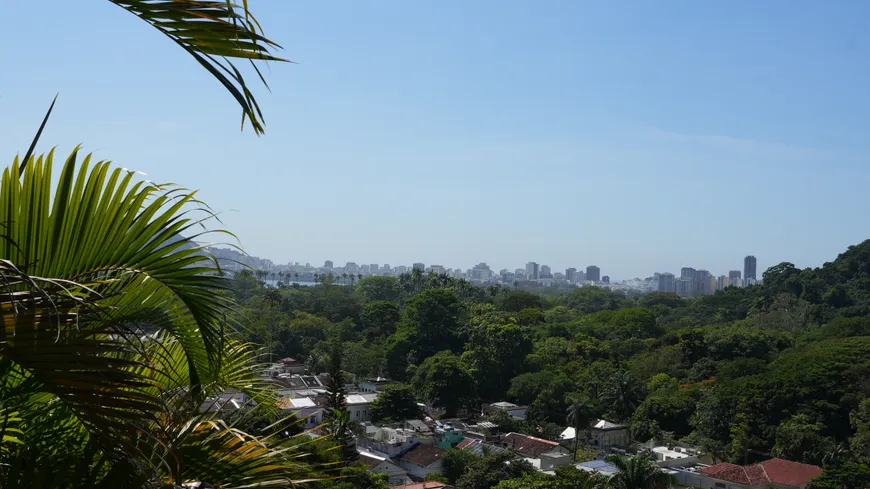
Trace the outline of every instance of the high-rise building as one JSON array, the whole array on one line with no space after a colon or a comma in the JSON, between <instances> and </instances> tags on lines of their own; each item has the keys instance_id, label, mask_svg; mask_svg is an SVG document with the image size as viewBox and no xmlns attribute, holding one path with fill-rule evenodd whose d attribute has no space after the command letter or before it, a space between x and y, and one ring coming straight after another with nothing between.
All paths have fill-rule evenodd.
<instances>
[{"instance_id":1,"label":"high-rise building","mask_svg":"<svg viewBox=\"0 0 870 489\"><path fill-rule=\"evenodd\" d=\"M675 292L679 295L683 297L689 297L693 296L695 292L694 281L693 279L685 277L681 277L675 281Z\"/></svg>"},{"instance_id":2,"label":"high-rise building","mask_svg":"<svg viewBox=\"0 0 870 489\"><path fill-rule=\"evenodd\" d=\"M720 275L717 280L717 285L716 289L721 290L731 286L731 277L729 277L724 275Z\"/></svg>"},{"instance_id":3,"label":"high-rise building","mask_svg":"<svg viewBox=\"0 0 870 489\"><path fill-rule=\"evenodd\" d=\"M389 273L391 270L391 268L389 264L384 264L382 268L380 269L385 273Z\"/></svg>"},{"instance_id":4,"label":"high-rise building","mask_svg":"<svg viewBox=\"0 0 870 489\"><path fill-rule=\"evenodd\" d=\"M566 279L573 282L575 279L576 268L567 268L565 274Z\"/></svg>"},{"instance_id":5,"label":"high-rise building","mask_svg":"<svg viewBox=\"0 0 870 489\"><path fill-rule=\"evenodd\" d=\"M440 265L431 265L431 272L437 275L441 275L446 274L446 268Z\"/></svg>"},{"instance_id":6,"label":"high-rise building","mask_svg":"<svg viewBox=\"0 0 870 489\"><path fill-rule=\"evenodd\" d=\"M360 266L360 273L365 274L369 274L370 272L370 268L368 264L364 264Z\"/></svg>"},{"instance_id":7,"label":"high-rise building","mask_svg":"<svg viewBox=\"0 0 870 489\"><path fill-rule=\"evenodd\" d=\"M739 270L730 270L728 276L729 279L733 279L737 278L737 279L741 278L741 271Z\"/></svg>"},{"instance_id":8,"label":"high-rise building","mask_svg":"<svg viewBox=\"0 0 870 489\"><path fill-rule=\"evenodd\" d=\"M324 268L328 270L331 270L333 267L333 262L329 260L326 260L324 264Z\"/></svg>"},{"instance_id":9,"label":"high-rise building","mask_svg":"<svg viewBox=\"0 0 870 489\"><path fill-rule=\"evenodd\" d=\"M710 287L711 283L710 280L711 276L710 272L702 269L703 270L696 270L695 275L695 285L697 293L703 295L708 295L713 293L714 289Z\"/></svg>"},{"instance_id":10,"label":"high-rise building","mask_svg":"<svg viewBox=\"0 0 870 489\"><path fill-rule=\"evenodd\" d=\"M369 267L369 269L372 274L377 273L379 269L379 265L377 264L370 264Z\"/></svg>"},{"instance_id":11,"label":"high-rise building","mask_svg":"<svg viewBox=\"0 0 870 489\"><path fill-rule=\"evenodd\" d=\"M345 269L346 272L355 274L359 273L359 267L356 263L352 262L347 262Z\"/></svg>"},{"instance_id":12,"label":"high-rise building","mask_svg":"<svg viewBox=\"0 0 870 489\"><path fill-rule=\"evenodd\" d=\"M413 269L420 269L418 270L423 271L425 270L425 266L424 263L421 263L417 262L419 263L414 263L412 266Z\"/></svg>"},{"instance_id":13,"label":"high-rise building","mask_svg":"<svg viewBox=\"0 0 870 489\"><path fill-rule=\"evenodd\" d=\"M528 262L526 265L526 278L529 280L537 280L539 277L539 264L535 262Z\"/></svg>"},{"instance_id":14,"label":"high-rise building","mask_svg":"<svg viewBox=\"0 0 870 489\"><path fill-rule=\"evenodd\" d=\"M574 276L575 278L575 283L582 283L586 281L587 280L586 273L586 272L581 270L576 272Z\"/></svg>"},{"instance_id":15,"label":"high-rise building","mask_svg":"<svg viewBox=\"0 0 870 489\"><path fill-rule=\"evenodd\" d=\"M552 278L552 274L550 266L546 265L542 265L540 268L540 277L543 278Z\"/></svg>"},{"instance_id":16,"label":"high-rise building","mask_svg":"<svg viewBox=\"0 0 870 489\"><path fill-rule=\"evenodd\" d=\"M660 291L671 292L675 292L675 278L674 274L668 273L663 273L658 275L658 281L657 290Z\"/></svg>"},{"instance_id":17,"label":"high-rise building","mask_svg":"<svg viewBox=\"0 0 870 489\"><path fill-rule=\"evenodd\" d=\"M708 278L708 293L711 294L715 293L718 289L717 286L718 285L716 277L711 274L710 274Z\"/></svg>"},{"instance_id":18,"label":"high-rise building","mask_svg":"<svg viewBox=\"0 0 870 489\"><path fill-rule=\"evenodd\" d=\"M526 271L527 270L518 268L519 269L515 269L514 274L516 279L525 279L526 277Z\"/></svg>"},{"instance_id":19,"label":"high-rise building","mask_svg":"<svg viewBox=\"0 0 870 489\"><path fill-rule=\"evenodd\" d=\"M402 265L395 267L395 273L399 275L403 274L407 272L407 267Z\"/></svg>"},{"instance_id":20,"label":"high-rise building","mask_svg":"<svg viewBox=\"0 0 870 489\"><path fill-rule=\"evenodd\" d=\"M610 277L606 275L602 277L601 276L601 281L605 284L609 284L610 282Z\"/></svg>"},{"instance_id":21,"label":"high-rise building","mask_svg":"<svg viewBox=\"0 0 870 489\"><path fill-rule=\"evenodd\" d=\"M681 270L680 278L684 279L687 278L693 280L695 279L696 275L696 271L694 268L688 267L683 267Z\"/></svg>"},{"instance_id":22,"label":"high-rise building","mask_svg":"<svg viewBox=\"0 0 870 489\"><path fill-rule=\"evenodd\" d=\"M750 255L745 257L744 262L744 271L743 275L745 280L750 280L748 279L757 280L756 271L756 266L757 262L755 256Z\"/></svg>"},{"instance_id":23,"label":"high-rise building","mask_svg":"<svg viewBox=\"0 0 870 489\"><path fill-rule=\"evenodd\" d=\"M595 282L600 282L600 268L593 265L591 265L586 268L586 279Z\"/></svg>"}]
</instances>

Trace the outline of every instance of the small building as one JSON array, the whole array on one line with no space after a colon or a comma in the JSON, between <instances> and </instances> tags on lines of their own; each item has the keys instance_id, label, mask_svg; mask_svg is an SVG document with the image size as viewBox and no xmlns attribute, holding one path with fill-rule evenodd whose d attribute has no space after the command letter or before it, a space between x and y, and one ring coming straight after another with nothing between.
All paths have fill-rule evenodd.
<instances>
[{"instance_id":1,"label":"small building","mask_svg":"<svg viewBox=\"0 0 870 489\"><path fill-rule=\"evenodd\" d=\"M232 412L249 406L253 406L256 403L245 393L233 388L231 388L215 396L206 398L200 407L200 412Z\"/></svg>"},{"instance_id":2,"label":"small building","mask_svg":"<svg viewBox=\"0 0 870 489\"><path fill-rule=\"evenodd\" d=\"M525 419L527 407L525 406L520 406L506 401L494 402L483 407L484 414L491 415L501 410L506 412L510 417L521 420Z\"/></svg>"},{"instance_id":3,"label":"small building","mask_svg":"<svg viewBox=\"0 0 870 489\"><path fill-rule=\"evenodd\" d=\"M351 421L358 422L370 421L371 419L369 407L370 403L378 396L375 394L350 394L345 396L345 402L346 408L350 416Z\"/></svg>"},{"instance_id":4,"label":"small building","mask_svg":"<svg viewBox=\"0 0 870 489\"><path fill-rule=\"evenodd\" d=\"M660 467L668 467L693 465L699 462L698 452L696 450L677 446L672 448L665 446L658 446L651 449L652 453Z\"/></svg>"},{"instance_id":5,"label":"small building","mask_svg":"<svg viewBox=\"0 0 870 489\"><path fill-rule=\"evenodd\" d=\"M434 481L423 481L425 482L410 483L408 484L392 486L391 489L454 489L454 486L448 485L442 482Z\"/></svg>"},{"instance_id":6,"label":"small building","mask_svg":"<svg viewBox=\"0 0 870 489\"><path fill-rule=\"evenodd\" d=\"M618 471L618 468L603 460L593 460L591 461L583 462L576 465L577 468L589 472L596 472L605 475L609 477Z\"/></svg>"},{"instance_id":7,"label":"small building","mask_svg":"<svg viewBox=\"0 0 870 489\"><path fill-rule=\"evenodd\" d=\"M411 419L405 421L405 428L414 431L422 436L432 436L433 433L431 428L427 424L421 420L417 419Z\"/></svg>"},{"instance_id":8,"label":"small building","mask_svg":"<svg viewBox=\"0 0 870 489\"><path fill-rule=\"evenodd\" d=\"M448 451L432 445L420 444L403 454L399 462L400 466L406 470L409 475L423 480L428 474L433 473L442 474L444 470L443 457Z\"/></svg>"},{"instance_id":9,"label":"small building","mask_svg":"<svg viewBox=\"0 0 870 489\"><path fill-rule=\"evenodd\" d=\"M435 427L434 436L435 445L446 450L455 446L461 442L464 438L462 430L451 424L439 424Z\"/></svg>"},{"instance_id":10,"label":"small building","mask_svg":"<svg viewBox=\"0 0 870 489\"><path fill-rule=\"evenodd\" d=\"M280 399L277 404L280 409L290 411L295 417L303 422L305 429L313 428L323 423L323 409L319 406L311 399L307 397L295 398L284 397Z\"/></svg>"},{"instance_id":11,"label":"small building","mask_svg":"<svg viewBox=\"0 0 870 489\"><path fill-rule=\"evenodd\" d=\"M630 445L630 438L629 427L626 425L614 423L603 419L599 419L592 422L590 426L590 435L592 445L599 448L624 447Z\"/></svg>"},{"instance_id":12,"label":"small building","mask_svg":"<svg viewBox=\"0 0 870 489\"><path fill-rule=\"evenodd\" d=\"M509 450L504 447L486 443L484 440L470 438L466 438L458 444L457 444L455 448L473 453L479 456L483 456L487 453L497 453L508 452Z\"/></svg>"},{"instance_id":13,"label":"small building","mask_svg":"<svg viewBox=\"0 0 870 489\"><path fill-rule=\"evenodd\" d=\"M357 447L365 448L368 451L386 455L391 458L397 457L419 444L422 441L416 433L410 430L395 429L384 427L380 427L364 424L366 432L358 436L356 442Z\"/></svg>"},{"instance_id":14,"label":"small building","mask_svg":"<svg viewBox=\"0 0 870 489\"><path fill-rule=\"evenodd\" d=\"M395 382L389 379L379 376L379 377L364 380L359 383L359 387L360 391L365 392L380 392L388 385L395 383Z\"/></svg>"},{"instance_id":15,"label":"small building","mask_svg":"<svg viewBox=\"0 0 870 489\"><path fill-rule=\"evenodd\" d=\"M513 432L507 434L501 443L504 447L522 457L536 459L547 454L566 454L570 455L570 451L563 447L557 442Z\"/></svg>"},{"instance_id":16,"label":"small building","mask_svg":"<svg viewBox=\"0 0 870 489\"><path fill-rule=\"evenodd\" d=\"M698 465L686 467L669 467L679 484L704 489L805 489L809 482L823 472L822 467L775 458L751 465L744 466L728 463L722 463L709 466Z\"/></svg>"},{"instance_id":17,"label":"small building","mask_svg":"<svg viewBox=\"0 0 870 489\"><path fill-rule=\"evenodd\" d=\"M282 373L291 374L304 374L306 370L305 363L290 357L287 357L280 360L279 362L282 368Z\"/></svg>"},{"instance_id":18,"label":"small building","mask_svg":"<svg viewBox=\"0 0 870 489\"><path fill-rule=\"evenodd\" d=\"M359 461L365 465L370 472L377 474L383 473L387 474L388 484L393 485L401 485L406 484L410 481L407 476L407 471L391 461L389 458L364 451L359 451Z\"/></svg>"}]
</instances>

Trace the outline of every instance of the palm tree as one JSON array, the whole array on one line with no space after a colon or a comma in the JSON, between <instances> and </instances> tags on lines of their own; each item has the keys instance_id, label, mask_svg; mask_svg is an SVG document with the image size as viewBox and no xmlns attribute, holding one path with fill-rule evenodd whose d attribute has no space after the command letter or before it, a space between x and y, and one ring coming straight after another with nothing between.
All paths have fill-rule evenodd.
<instances>
[{"instance_id":1,"label":"palm tree","mask_svg":"<svg viewBox=\"0 0 870 489\"><path fill-rule=\"evenodd\" d=\"M226 88L242 109L242 127L248 119L256 134L264 132L262 112L245 79L230 59L241 59L250 61L261 81L266 82L254 62L287 61L272 54L272 50L281 49L279 45L264 36L259 24L249 9L247 1L237 2L222 0L173 0L169 2L159 2L147 0L109 0L149 24L168 37L191 56Z\"/></svg>"},{"instance_id":2,"label":"palm tree","mask_svg":"<svg viewBox=\"0 0 870 489\"><path fill-rule=\"evenodd\" d=\"M360 280L360 282L363 278L363 276L360 272L357 276L358 280Z\"/></svg>"},{"instance_id":3,"label":"palm tree","mask_svg":"<svg viewBox=\"0 0 870 489\"><path fill-rule=\"evenodd\" d=\"M30 159L26 167L16 158L0 180L0 225L4 239L0 239L0 308L6 328L0 329L0 474L1 487L152 487L198 481L223 486L244 484L289 484L292 478L307 478L309 469L284 453L282 443L242 432L215 413L198 413L202 403L226 388L235 388L261 401L264 410L274 405L253 366L256 355L228 338L226 318L232 307L222 292L229 284L207 251L186 235L212 214L195 199L195 193L173 186L133 181L134 173L85 157L80 166L78 148L67 158L52 193L54 152Z\"/></svg>"},{"instance_id":4,"label":"palm tree","mask_svg":"<svg viewBox=\"0 0 870 489\"><path fill-rule=\"evenodd\" d=\"M344 273L342 273L342 278L344 283L346 283L346 282L348 275L346 272Z\"/></svg>"},{"instance_id":5,"label":"palm tree","mask_svg":"<svg viewBox=\"0 0 870 489\"><path fill-rule=\"evenodd\" d=\"M613 489L667 489L677 483L675 477L662 471L655 462L647 455L642 455L631 457L625 457L617 455L607 455L604 460L620 470L612 475L608 483L609 487Z\"/></svg>"},{"instance_id":6,"label":"palm tree","mask_svg":"<svg viewBox=\"0 0 870 489\"><path fill-rule=\"evenodd\" d=\"M582 433L587 436L594 414L594 408L587 398L579 398L573 400L567 411L567 421L568 425L573 427L575 432L573 451L573 461L576 461L577 452L579 447L579 441Z\"/></svg>"},{"instance_id":7,"label":"palm tree","mask_svg":"<svg viewBox=\"0 0 870 489\"><path fill-rule=\"evenodd\" d=\"M613 412L616 416L618 421L624 421L631 417L632 414L637 407L641 398L641 386L628 371L619 371L612 376L604 387L601 395L602 397L603 405L613 406Z\"/></svg>"},{"instance_id":8,"label":"palm tree","mask_svg":"<svg viewBox=\"0 0 870 489\"><path fill-rule=\"evenodd\" d=\"M299 273L297 272L295 272L294 275L295 282L298 283L299 277Z\"/></svg>"}]
</instances>

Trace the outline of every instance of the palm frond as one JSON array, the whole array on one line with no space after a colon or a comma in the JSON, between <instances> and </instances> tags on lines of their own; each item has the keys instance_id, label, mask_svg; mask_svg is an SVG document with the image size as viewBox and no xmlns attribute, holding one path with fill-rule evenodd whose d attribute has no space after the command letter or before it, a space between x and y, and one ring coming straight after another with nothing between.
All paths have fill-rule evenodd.
<instances>
[{"instance_id":1,"label":"palm frond","mask_svg":"<svg viewBox=\"0 0 870 489\"><path fill-rule=\"evenodd\" d=\"M256 65L255 61L288 61L272 54L272 50L281 48L276 43L264 36L261 27L250 11L245 0L239 5L229 0L109 0L148 23L171 39L189 54L230 92L242 109L242 127L248 118L257 135L263 133L263 117L259 106L241 73L229 59L246 59L250 61L261 81L268 87L264 78Z\"/></svg>"}]
</instances>

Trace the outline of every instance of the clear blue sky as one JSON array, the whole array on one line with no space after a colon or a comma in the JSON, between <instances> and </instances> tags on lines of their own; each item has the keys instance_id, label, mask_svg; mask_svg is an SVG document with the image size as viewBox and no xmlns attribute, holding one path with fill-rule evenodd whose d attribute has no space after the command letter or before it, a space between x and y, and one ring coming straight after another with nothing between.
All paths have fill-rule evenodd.
<instances>
[{"instance_id":1,"label":"clear blue sky","mask_svg":"<svg viewBox=\"0 0 870 489\"><path fill-rule=\"evenodd\" d=\"M24 151L53 94L60 91L59 105L42 142L68 152L77 142L120 165L149 173L150 178L198 188L249 253L284 262L433 263L466 268L480 261L513 270L531 259L558 270L595 264L612 277L627 278L693 266L719 274L741 266L744 254L757 255L760 271L782 260L815 267L870 235L870 29L870 3L863 1L594 2L570 1L251 1L268 35L286 47L283 54L299 64L272 65L267 74L273 92L258 90L268 123L265 137L238 131L239 113L231 98L192 59L139 20L107 2L53 2L13 2L4 9L9 20L0 32L0 141L7 158Z\"/></svg>"}]
</instances>

